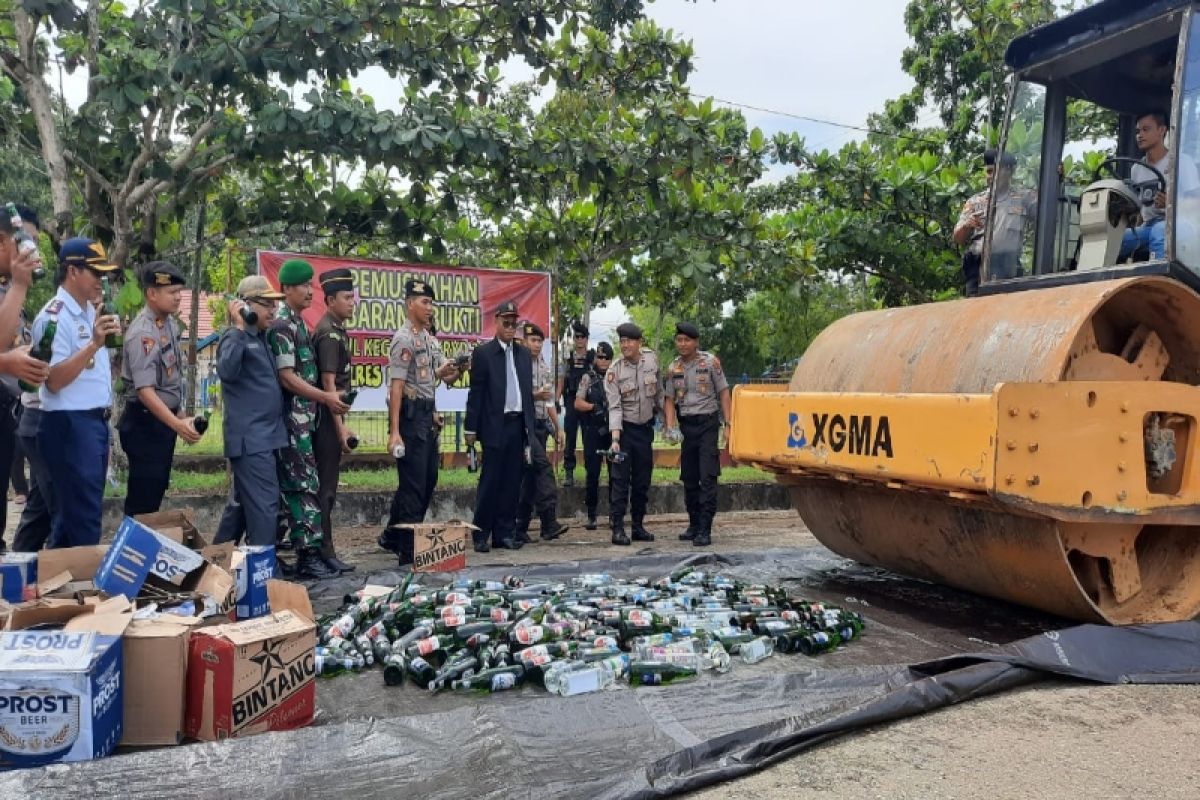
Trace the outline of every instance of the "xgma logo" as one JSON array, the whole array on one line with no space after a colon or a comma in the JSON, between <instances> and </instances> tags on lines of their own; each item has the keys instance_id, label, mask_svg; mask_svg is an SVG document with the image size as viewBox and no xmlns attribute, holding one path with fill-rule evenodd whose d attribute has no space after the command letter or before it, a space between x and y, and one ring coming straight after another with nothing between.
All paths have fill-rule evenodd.
<instances>
[{"instance_id":1,"label":"xgma logo","mask_svg":"<svg viewBox=\"0 0 1200 800\"><path fill-rule=\"evenodd\" d=\"M787 442L788 448L802 448L807 446L808 442L803 425L800 414L793 412L789 414L789 432Z\"/></svg>"}]
</instances>

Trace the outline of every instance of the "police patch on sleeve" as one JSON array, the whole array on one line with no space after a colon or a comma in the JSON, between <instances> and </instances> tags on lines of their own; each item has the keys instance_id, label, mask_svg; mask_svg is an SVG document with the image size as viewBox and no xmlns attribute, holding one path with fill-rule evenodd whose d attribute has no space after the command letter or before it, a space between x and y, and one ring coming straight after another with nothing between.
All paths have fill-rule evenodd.
<instances>
[{"instance_id":1,"label":"police patch on sleeve","mask_svg":"<svg viewBox=\"0 0 1200 800\"><path fill-rule=\"evenodd\" d=\"M143 337L141 340L144 354L149 355L155 347L156 343L154 339L150 337Z\"/></svg>"},{"instance_id":2,"label":"police patch on sleeve","mask_svg":"<svg viewBox=\"0 0 1200 800\"><path fill-rule=\"evenodd\" d=\"M409 362L412 358L412 351L409 349L403 349L400 355L400 361L404 363Z\"/></svg>"}]
</instances>

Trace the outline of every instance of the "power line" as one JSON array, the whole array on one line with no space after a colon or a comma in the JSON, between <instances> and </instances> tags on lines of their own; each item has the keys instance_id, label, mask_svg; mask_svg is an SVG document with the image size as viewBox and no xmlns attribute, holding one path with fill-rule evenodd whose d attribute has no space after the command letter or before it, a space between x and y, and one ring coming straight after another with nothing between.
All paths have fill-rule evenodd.
<instances>
[{"instance_id":1,"label":"power line","mask_svg":"<svg viewBox=\"0 0 1200 800\"><path fill-rule=\"evenodd\" d=\"M940 147L941 143L918 136L902 133L889 132L851 124L748 104L693 92L688 92L689 96L702 99L711 99L716 102L735 107L832 127L891 138L919 142Z\"/></svg>"}]
</instances>

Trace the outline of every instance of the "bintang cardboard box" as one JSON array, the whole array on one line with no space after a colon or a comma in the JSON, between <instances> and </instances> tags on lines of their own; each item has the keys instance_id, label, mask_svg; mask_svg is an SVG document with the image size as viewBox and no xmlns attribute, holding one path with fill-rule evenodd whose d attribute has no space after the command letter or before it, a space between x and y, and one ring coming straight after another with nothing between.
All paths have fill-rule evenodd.
<instances>
[{"instance_id":1,"label":"bintang cardboard box","mask_svg":"<svg viewBox=\"0 0 1200 800\"><path fill-rule=\"evenodd\" d=\"M315 624L305 588L279 581L271 581L268 586L269 600L274 613L259 618L193 631L189 648L185 730L188 737L211 741L263 732L301 728L311 723L315 708Z\"/></svg>"},{"instance_id":2,"label":"bintang cardboard box","mask_svg":"<svg viewBox=\"0 0 1200 800\"><path fill-rule=\"evenodd\" d=\"M442 523L425 523L412 526L414 538L414 551L413 572L449 572L463 570L466 566L467 544L472 530L479 530L474 526L460 520L452 520Z\"/></svg>"},{"instance_id":3,"label":"bintang cardboard box","mask_svg":"<svg viewBox=\"0 0 1200 800\"><path fill-rule=\"evenodd\" d=\"M121 738L123 717L121 638L91 631L12 631L0 634L0 767L31 766L57 762L82 761L109 755Z\"/></svg>"}]
</instances>

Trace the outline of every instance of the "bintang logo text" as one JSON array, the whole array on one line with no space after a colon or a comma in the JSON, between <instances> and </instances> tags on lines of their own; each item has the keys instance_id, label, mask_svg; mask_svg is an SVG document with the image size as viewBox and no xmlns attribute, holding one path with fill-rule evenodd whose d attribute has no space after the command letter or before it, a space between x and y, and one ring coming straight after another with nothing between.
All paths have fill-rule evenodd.
<instances>
[{"instance_id":1,"label":"bintang logo text","mask_svg":"<svg viewBox=\"0 0 1200 800\"><path fill-rule=\"evenodd\" d=\"M250 658L261 667L259 682L247 691L235 698L232 705L234 727L239 728L252 721L303 686L307 681L315 676L314 651L310 648L287 648L300 651L289 661L285 661L285 647L290 643L282 638L263 643L261 652Z\"/></svg>"},{"instance_id":2,"label":"bintang logo text","mask_svg":"<svg viewBox=\"0 0 1200 800\"><path fill-rule=\"evenodd\" d=\"M447 543L445 539L447 530L434 530L429 533L430 545L425 551L416 555L414 559L413 569L419 570L466 553L466 540L461 536Z\"/></svg>"}]
</instances>

